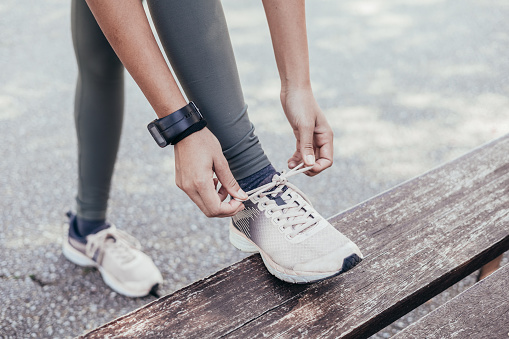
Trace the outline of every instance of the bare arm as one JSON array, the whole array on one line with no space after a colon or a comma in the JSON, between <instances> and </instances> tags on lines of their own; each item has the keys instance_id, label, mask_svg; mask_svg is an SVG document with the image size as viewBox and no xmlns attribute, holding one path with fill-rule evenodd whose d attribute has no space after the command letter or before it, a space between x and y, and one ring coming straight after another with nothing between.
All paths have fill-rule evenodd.
<instances>
[{"instance_id":1,"label":"bare arm","mask_svg":"<svg viewBox=\"0 0 509 339\"><path fill-rule=\"evenodd\" d=\"M109 42L124 65L136 82L160 118L169 115L187 104L174 79L159 48L151 30L140 0L86 0L98 23ZM221 217L235 215L244 205L234 199L228 203L224 202L228 194L239 199L247 198L235 180L222 153L219 143L213 134L206 128L187 137L175 146L176 182L208 217ZM224 187L218 192L214 191L217 183L213 178L214 171Z\"/></svg>"},{"instance_id":2,"label":"bare arm","mask_svg":"<svg viewBox=\"0 0 509 339\"><path fill-rule=\"evenodd\" d=\"M103 32L123 64L137 83L159 118L163 117L179 109L187 104L176 83L168 67L153 35L141 1L137 0L109 1L99 0L86 0Z\"/></svg>"},{"instance_id":3,"label":"bare arm","mask_svg":"<svg viewBox=\"0 0 509 339\"><path fill-rule=\"evenodd\" d=\"M304 160L306 165L315 165L307 174L314 175L331 166L333 159L333 137L332 130L316 101L311 88L305 14L305 0L263 0L281 82L281 102L286 115L293 129L297 140L296 153L288 160L288 164L291 169Z\"/></svg>"}]
</instances>

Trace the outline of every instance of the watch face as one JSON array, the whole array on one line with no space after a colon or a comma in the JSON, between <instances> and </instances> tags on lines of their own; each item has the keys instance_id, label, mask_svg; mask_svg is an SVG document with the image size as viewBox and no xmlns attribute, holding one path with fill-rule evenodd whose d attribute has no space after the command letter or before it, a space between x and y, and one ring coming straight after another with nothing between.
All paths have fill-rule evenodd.
<instances>
[{"instance_id":1,"label":"watch face","mask_svg":"<svg viewBox=\"0 0 509 339\"><path fill-rule=\"evenodd\" d=\"M148 129L151 134L159 146L162 147L166 146L167 144L166 140L163 137L160 133L159 130L156 125L151 123L150 125L149 123Z\"/></svg>"}]
</instances>

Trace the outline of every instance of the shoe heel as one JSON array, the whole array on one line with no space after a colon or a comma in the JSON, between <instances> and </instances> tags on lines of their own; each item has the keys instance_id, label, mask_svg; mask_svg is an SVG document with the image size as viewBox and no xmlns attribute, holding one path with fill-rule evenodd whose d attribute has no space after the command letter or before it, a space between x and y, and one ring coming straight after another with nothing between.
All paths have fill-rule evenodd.
<instances>
[{"instance_id":1,"label":"shoe heel","mask_svg":"<svg viewBox=\"0 0 509 339\"><path fill-rule=\"evenodd\" d=\"M62 252L65 258L66 258L73 263L79 266L84 267L95 267L97 266L95 262L89 258L84 255L80 252L76 250L69 244L68 243L66 239L64 239L64 242L62 248Z\"/></svg>"},{"instance_id":2,"label":"shoe heel","mask_svg":"<svg viewBox=\"0 0 509 339\"><path fill-rule=\"evenodd\" d=\"M259 251L257 246L255 245L243 235L239 234L234 230L231 228L234 226L230 226L229 239L232 245L241 251L249 253L258 253Z\"/></svg>"}]
</instances>

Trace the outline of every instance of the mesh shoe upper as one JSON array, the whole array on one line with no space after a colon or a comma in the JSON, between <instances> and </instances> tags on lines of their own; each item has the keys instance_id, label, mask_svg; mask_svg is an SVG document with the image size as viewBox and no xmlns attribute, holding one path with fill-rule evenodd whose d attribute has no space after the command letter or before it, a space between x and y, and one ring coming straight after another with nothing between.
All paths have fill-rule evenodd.
<instances>
[{"instance_id":1,"label":"mesh shoe upper","mask_svg":"<svg viewBox=\"0 0 509 339\"><path fill-rule=\"evenodd\" d=\"M306 171L308 169L298 167L287 174L283 173L273 177L272 182L262 186L255 190L248 192L250 199L244 202L245 208L232 218L232 222L235 228L241 232L253 242L267 255L280 266L290 269L303 269L323 272L328 271L341 270L343 260L337 260L335 253L347 247L349 252L356 251L360 254L357 247L345 236L338 231L313 208L303 193L296 187L286 180L289 176Z\"/></svg>"},{"instance_id":2,"label":"mesh shoe upper","mask_svg":"<svg viewBox=\"0 0 509 339\"><path fill-rule=\"evenodd\" d=\"M108 224L101 230L84 238L76 236L75 223L75 215L68 214L70 219L67 240L63 245L63 254L71 261L80 266L90 266L99 268L105 282L115 291L126 296L137 297L146 295L164 281L162 276L150 257L141 251L141 246L138 240L127 233L117 229L114 225Z\"/></svg>"},{"instance_id":3,"label":"mesh shoe upper","mask_svg":"<svg viewBox=\"0 0 509 339\"><path fill-rule=\"evenodd\" d=\"M114 274L117 279L128 283L142 281L149 277L153 277L156 270L159 273L157 269L150 258L141 251L141 245L137 239L111 225L111 226L95 234L87 236L86 255L98 263L98 264Z\"/></svg>"}]
</instances>

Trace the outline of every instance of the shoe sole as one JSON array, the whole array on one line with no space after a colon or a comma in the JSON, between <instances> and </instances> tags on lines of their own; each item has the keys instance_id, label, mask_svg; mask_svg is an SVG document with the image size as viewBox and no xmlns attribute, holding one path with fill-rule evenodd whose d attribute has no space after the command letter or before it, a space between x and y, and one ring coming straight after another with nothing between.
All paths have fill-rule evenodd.
<instances>
[{"instance_id":1,"label":"shoe sole","mask_svg":"<svg viewBox=\"0 0 509 339\"><path fill-rule=\"evenodd\" d=\"M276 263L262 250L242 233L235 228L231 222L230 227L229 238L232 245L241 251L249 253L260 253L261 257L266 267L270 273L281 280L291 283L300 284L306 284L320 281L334 277L351 269L361 262L362 258L357 254L352 251L352 253L344 258L341 270L332 272L322 273L299 272L287 269L282 267Z\"/></svg>"},{"instance_id":2,"label":"shoe sole","mask_svg":"<svg viewBox=\"0 0 509 339\"><path fill-rule=\"evenodd\" d=\"M70 261L75 264L82 267L94 267L98 269L104 281L111 289L120 294L129 297L143 297L156 292L160 282L158 282L151 286L150 288L141 290L136 290L130 289L123 284L102 268L102 267L79 251L72 247L67 240L64 240L62 248L62 252L64 256Z\"/></svg>"}]
</instances>

